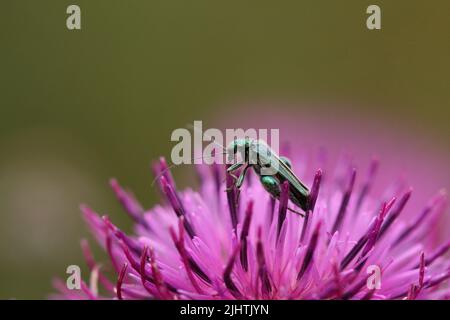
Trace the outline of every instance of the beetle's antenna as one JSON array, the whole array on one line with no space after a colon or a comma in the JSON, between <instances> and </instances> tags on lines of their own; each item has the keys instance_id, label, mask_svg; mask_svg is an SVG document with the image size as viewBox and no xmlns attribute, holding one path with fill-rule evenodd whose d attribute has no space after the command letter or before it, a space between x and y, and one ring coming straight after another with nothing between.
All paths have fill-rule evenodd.
<instances>
[{"instance_id":1,"label":"beetle's antenna","mask_svg":"<svg viewBox=\"0 0 450 320\"><path fill-rule=\"evenodd\" d=\"M179 166L179 164L172 164L168 166L163 170L161 171L160 172L153 180L151 184L152 187L156 181L173 167ZM205 157L201 156L197 157L195 157L191 160L204 159L210 159L216 156L216 155L210 155L212 156ZM224 155L228 153L226 152L222 152L224 153L219 153L218 155Z\"/></svg>"},{"instance_id":2,"label":"beetle's antenna","mask_svg":"<svg viewBox=\"0 0 450 320\"><path fill-rule=\"evenodd\" d=\"M226 155L227 151L225 147L219 143L215 141L214 137L212 137L200 131L201 132L203 136L205 136L210 139L211 142L220 147L220 148L225 151L223 153L219 153L219 155ZM156 181L157 180L165 173L172 168L178 165L176 164L172 164L160 172L155 178L152 182L151 186L153 186ZM203 155L199 157L194 158L191 160L204 159L210 159L216 156L216 154L207 157L203 157ZM191 124L188 124L185 126L195 131L199 132L199 128Z\"/></svg>"},{"instance_id":3,"label":"beetle's antenna","mask_svg":"<svg viewBox=\"0 0 450 320\"><path fill-rule=\"evenodd\" d=\"M215 141L214 137L211 137L211 136L204 133L200 130L200 133L202 133L204 137L205 136L210 139L211 143L212 142L221 148L226 151L226 148L222 145L219 143ZM195 131L199 132L199 128L191 124L187 124L187 127L194 130Z\"/></svg>"}]
</instances>

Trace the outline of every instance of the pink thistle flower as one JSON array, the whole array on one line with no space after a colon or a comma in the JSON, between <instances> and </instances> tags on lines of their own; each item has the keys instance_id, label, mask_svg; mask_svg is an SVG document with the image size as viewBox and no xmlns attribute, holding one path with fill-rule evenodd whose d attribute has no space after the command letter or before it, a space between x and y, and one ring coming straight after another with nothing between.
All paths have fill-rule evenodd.
<instances>
[{"instance_id":1,"label":"pink thistle flower","mask_svg":"<svg viewBox=\"0 0 450 320\"><path fill-rule=\"evenodd\" d=\"M123 207L135 223L134 235L126 235L105 216L101 217L87 206L82 206L83 215L96 239L108 254L114 276L109 278L95 261L86 241L82 241L82 248L89 268L104 291L101 296L92 281L90 286L83 282L80 291L69 290L60 282L56 282L60 298L79 299L101 299L106 298L129 299L439 299L449 297L446 280L450 278L450 260L444 256L450 248L450 242L436 246L433 235L437 229L437 224L446 207L446 193L440 192L422 209L407 206L413 190L399 187L386 189L386 195L374 196L372 189L379 162L373 161L367 174L360 175L348 162L340 163L334 173L311 170L320 165L302 166L298 159L292 159L294 171L310 186L310 210L302 217L288 211L288 184L282 184L280 201L274 200L264 189L255 175L250 173L239 192L233 186L233 181L225 172L225 168L218 165L197 167L201 182L199 190L178 191L165 161L161 159L154 169L165 202L145 211L132 194L121 187L116 180L111 180L112 188ZM379 287L369 286L368 279L373 275L367 273L370 266L377 266L381 272Z\"/></svg>"}]
</instances>

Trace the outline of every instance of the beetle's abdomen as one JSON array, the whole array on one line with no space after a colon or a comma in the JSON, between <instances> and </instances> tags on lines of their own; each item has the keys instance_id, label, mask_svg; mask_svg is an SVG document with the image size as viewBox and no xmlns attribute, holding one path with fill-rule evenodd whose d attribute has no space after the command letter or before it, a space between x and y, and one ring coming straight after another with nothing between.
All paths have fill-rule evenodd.
<instances>
[{"instance_id":1,"label":"beetle's abdomen","mask_svg":"<svg viewBox=\"0 0 450 320\"><path fill-rule=\"evenodd\" d=\"M299 207L306 212L308 209L309 211L309 197L300 192L295 188L291 186L290 185L289 192L289 197L292 203Z\"/></svg>"}]
</instances>

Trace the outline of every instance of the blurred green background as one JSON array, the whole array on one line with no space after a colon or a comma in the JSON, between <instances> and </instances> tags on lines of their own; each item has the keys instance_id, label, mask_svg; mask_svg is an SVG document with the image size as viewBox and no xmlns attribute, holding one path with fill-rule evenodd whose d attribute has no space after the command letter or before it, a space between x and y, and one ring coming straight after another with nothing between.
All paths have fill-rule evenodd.
<instances>
[{"instance_id":1,"label":"blurred green background","mask_svg":"<svg viewBox=\"0 0 450 320\"><path fill-rule=\"evenodd\" d=\"M102 213L107 213L119 224L130 227L129 221L117 204L106 183L112 175L134 190L141 201L148 207L157 200L155 193L150 187L149 161L170 153L172 130L198 119L211 126L223 116L239 115L240 109L231 107L243 102L268 99L319 102L329 115L347 112L368 117L386 117L417 132L425 132L440 148L448 150L450 103L449 75L450 71L450 1L372 1L358 0L350 1L176 0L52 0L3 0L0 5L0 250L0 298L45 298L51 291L52 276L64 276L68 264L84 264L79 248L79 238L88 235L77 209L80 203L87 202ZM382 31L370 31L365 28L366 9L369 4L378 4L382 10ZM66 27L66 9L69 4L79 4L82 12L82 31L69 31ZM347 110L324 106L336 103L352 106ZM183 180L183 173L179 169L176 173ZM273 112L291 112L279 109Z\"/></svg>"}]
</instances>

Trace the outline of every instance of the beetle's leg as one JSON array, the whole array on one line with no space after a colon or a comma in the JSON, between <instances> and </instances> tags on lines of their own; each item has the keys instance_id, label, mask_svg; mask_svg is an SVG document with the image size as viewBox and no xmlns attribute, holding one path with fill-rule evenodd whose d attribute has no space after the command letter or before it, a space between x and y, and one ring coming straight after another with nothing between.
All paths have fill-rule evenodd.
<instances>
[{"instance_id":1,"label":"beetle's leg","mask_svg":"<svg viewBox=\"0 0 450 320\"><path fill-rule=\"evenodd\" d=\"M236 182L239 178L234 174L232 172L240 168L243 164L241 163L237 163L232 165L228 168L227 167L227 172L233 179ZM226 190L229 191L229 188Z\"/></svg>"},{"instance_id":2,"label":"beetle's leg","mask_svg":"<svg viewBox=\"0 0 450 320\"><path fill-rule=\"evenodd\" d=\"M242 172L237 180L236 186L238 190L239 189L242 185L246 174L248 169L250 168L250 165L247 164L243 169Z\"/></svg>"},{"instance_id":3,"label":"beetle's leg","mask_svg":"<svg viewBox=\"0 0 450 320\"><path fill-rule=\"evenodd\" d=\"M236 163L230 166L227 170L228 173L232 172L238 169L245 164L242 164L244 163L239 162L237 163Z\"/></svg>"},{"instance_id":4,"label":"beetle's leg","mask_svg":"<svg viewBox=\"0 0 450 320\"><path fill-rule=\"evenodd\" d=\"M229 187L225 188L225 192L231 191L235 186L236 185L236 181L240 178L238 177L232 173L231 172L227 173L232 177L235 183L234 183Z\"/></svg>"},{"instance_id":5,"label":"beetle's leg","mask_svg":"<svg viewBox=\"0 0 450 320\"><path fill-rule=\"evenodd\" d=\"M232 173L233 172L237 170L242 166L245 164L241 163L237 163L235 164L234 164L227 169L227 173L232 177L235 183L231 186L225 189L225 191L229 191L232 190L233 187L237 185L237 181L240 179L242 174L239 177Z\"/></svg>"},{"instance_id":6,"label":"beetle's leg","mask_svg":"<svg viewBox=\"0 0 450 320\"><path fill-rule=\"evenodd\" d=\"M230 172L229 174L233 179L235 182L239 179L239 177Z\"/></svg>"},{"instance_id":7,"label":"beetle's leg","mask_svg":"<svg viewBox=\"0 0 450 320\"><path fill-rule=\"evenodd\" d=\"M230 172L229 173L230 175L235 181L236 182L234 186L235 187L238 189L242 186L246 173L250 165L246 164L241 173L238 177ZM233 186L231 187L226 189L226 191L230 191L233 187Z\"/></svg>"},{"instance_id":8,"label":"beetle's leg","mask_svg":"<svg viewBox=\"0 0 450 320\"><path fill-rule=\"evenodd\" d=\"M290 208L287 208L288 211L289 209L289 211L297 214L303 217L305 216L304 213L299 212L294 210Z\"/></svg>"}]
</instances>

